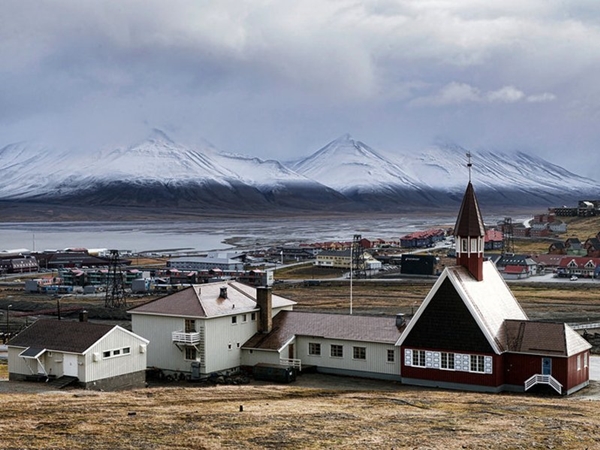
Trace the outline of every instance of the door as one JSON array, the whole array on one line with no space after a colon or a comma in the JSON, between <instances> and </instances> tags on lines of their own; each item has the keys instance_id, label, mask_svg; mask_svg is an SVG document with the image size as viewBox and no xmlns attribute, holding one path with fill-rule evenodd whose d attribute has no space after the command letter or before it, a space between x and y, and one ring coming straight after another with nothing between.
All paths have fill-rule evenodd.
<instances>
[{"instance_id":1,"label":"door","mask_svg":"<svg viewBox=\"0 0 600 450\"><path fill-rule=\"evenodd\" d=\"M542 358L542 375L551 375L552 373L552 359L550 358Z\"/></svg>"},{"instance_id":2,"label":"door","mask_svg":"<svg viewBox=\"0 0 600 450\"><path fill-rule=\"evenodd\" d=\"M294 359L294 344L292 343L293 344L289 344L288 349L288 358L290 359Z\"/></svg>"},{"instance_id":3,"label":"door","mask_svg":"<svg viewBox=\"0 0 600 450\"><path fill-rule=\"evenodd\" d=\"M67 376L71 376L78 377L78 360L77 355L68 354L64 354L63 361L63 375Z\"/></svg>"}]
</instances>

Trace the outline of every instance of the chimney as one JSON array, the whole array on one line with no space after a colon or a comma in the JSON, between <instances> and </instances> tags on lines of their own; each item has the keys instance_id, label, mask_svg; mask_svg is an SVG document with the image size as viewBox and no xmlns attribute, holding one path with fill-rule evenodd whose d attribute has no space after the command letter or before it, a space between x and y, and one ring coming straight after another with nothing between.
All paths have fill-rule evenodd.
<instances>
[{"instance_id":1,"label":"chimney","mask_svg":"<svg viewBox=\"0 0 600 450\"><path fill-rule=\"evenodd\" d=\"M259 310L258 317L257 331L261 333L269 333L272 328L272 292L271 288L267 286L257 287L256 292L256 299Z\"/></svg>"},{"instance_id":2,"label":"chimney","mask_svg":"<svg viewBox=\"0 0 600 450\"><path fill-rule=\"evenodd\" d=\"M227 286L224 286L220 288L220 298L226 299L227 297Z\"/></svg>"},{"instance_id":3,"label":"chimney","mask_svg":"<svg viewBox=\"0 0 600 450\"><path fill-rule=\"evenodd\" d=\"M396 314L396 326L398 329L402 328L405 324L405 318L403 313L400 313Z\"/></svg>"},{"instance_id":4,"label":"chimney","mask_svg":"<svg viewBox=\"0 0 600 450\"><path fill-rule=\"evenodd\" d=\"M82 322L87 322L88 320L88 314L87 310L82 310L79 314L79 321Z\"/></svg>"}]
</instances>

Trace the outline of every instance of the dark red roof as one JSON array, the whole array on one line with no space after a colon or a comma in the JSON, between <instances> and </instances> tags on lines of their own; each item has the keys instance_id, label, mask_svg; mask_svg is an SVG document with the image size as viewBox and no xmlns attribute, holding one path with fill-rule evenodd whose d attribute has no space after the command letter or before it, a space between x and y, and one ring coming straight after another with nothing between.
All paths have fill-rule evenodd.
<instances>
[{"instance_id":1,"label":"dark red roof","mask_svg":"<svg viewBox=\"0 0 600 450\"><path fill-rule=\"evenodd\" d=\"M469 182L463 198L454 231L454 236L469 237L485 236L485 229L478 204L475 195L473 186L471 182Z\"/></svg>"}]
</instances>

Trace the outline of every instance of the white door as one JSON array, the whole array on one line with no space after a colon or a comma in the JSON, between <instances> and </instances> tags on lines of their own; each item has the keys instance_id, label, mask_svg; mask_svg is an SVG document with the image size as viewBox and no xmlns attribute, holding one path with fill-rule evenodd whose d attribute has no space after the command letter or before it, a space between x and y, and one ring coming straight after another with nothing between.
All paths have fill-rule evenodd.
<instances>
[{"instance_id":1,"label":"white door","mask_svg":"<svg viewBox=\"0 0 600 450\"><path fill-rule=\"evenodd\" d=\"M78 360L77 355L68 354L64 354L63 363L63 375L67 376L71 376L78 377Z\"/></svg>"}]
</instances>

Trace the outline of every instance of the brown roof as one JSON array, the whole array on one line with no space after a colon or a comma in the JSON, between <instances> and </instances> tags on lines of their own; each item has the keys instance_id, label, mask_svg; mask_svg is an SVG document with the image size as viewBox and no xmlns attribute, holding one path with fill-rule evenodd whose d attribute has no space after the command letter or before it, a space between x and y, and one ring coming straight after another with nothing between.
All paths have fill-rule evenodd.
<instances>
[{"instance_id":1,"label":"brown roof","mask_svg":"<svg viewBox=\"0 0 600 450\"><path fill-rule=\"evenodd\" d=\"M515 320L506 320L504 324L505 349L510 352L555 356L570 356L581 352L590 348L591 346L587 341L566 324L560 323Z\"/></svg>"},{"instance_id":2,"label":"brown roof","mask_svg":"<svg viewBox=\"0 0 600 450\"><path fill-rule=\"evenodd\" d=\"M485 229L477 201L475 195L473 186L470 181L465 192L458 216L454 231L454 236L468 237L485 236Z\"/></svg>"},{"instance_id":3,"label":"brown roof","mask_svg":"<svg viewBox=\"0 0 600 450\"><path fill-rule=\"evenodd\" d=\"M376 342L394 345L399 338L403 328L399 330L396 326L396 316L366 316L288 311L282 311L273 318L272 332L265 334L256 334L244 344L243 348L271 350L279 350L291 339L295 336L312 336L330 339Z\"/></svg>"},{"instance_id":4,"label":"brown roof","mask_svg":"<svg viewBox=\"0 0 600 450\"><path fill-rule=\"evenodd\" d=\"M44 320L37 321L10 340L9 345L19 347L30 347L49 350L79 353L83 353L115 327L115 325L109 325L86 322L58 320Z\"/></svg>"}]
</instances>

